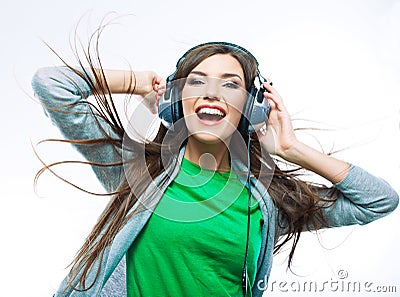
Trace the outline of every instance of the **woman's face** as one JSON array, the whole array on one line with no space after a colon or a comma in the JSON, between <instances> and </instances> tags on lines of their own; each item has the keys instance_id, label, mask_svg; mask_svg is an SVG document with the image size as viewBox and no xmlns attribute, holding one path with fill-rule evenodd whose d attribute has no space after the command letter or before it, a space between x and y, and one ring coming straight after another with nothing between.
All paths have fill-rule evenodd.
<instances>
[{"instance_id":1,"label":"woman's face","mask_svg":"<svg viewBox=\"0 0 400 297\"><path fill-rule=\"evenodd\" d=\"M236 129L241 118L242 112L247 96L243 70L239 62L232 56L228 54L217 54L205 59L190 72L182 91L182 102L185 121L190 137L194 137L199 141L203 143L215 143L223 141L229 141L231 136Z\"/></svg>"}]
</instances>

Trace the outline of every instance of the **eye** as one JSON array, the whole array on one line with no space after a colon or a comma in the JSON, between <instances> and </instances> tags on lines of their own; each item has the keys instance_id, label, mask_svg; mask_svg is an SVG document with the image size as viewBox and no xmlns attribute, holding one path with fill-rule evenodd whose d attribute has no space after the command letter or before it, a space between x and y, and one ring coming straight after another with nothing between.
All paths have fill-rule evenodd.
<instances>
[{"instance_id":1,"label":"eye","mask_svg":"<svg viewBox=\"0 0 400 297\"><path fill-rule=\"evenodd\" d=\"M234 89L238 89L239 87L238 83L231 81L226 81L223 85L223 87Z\"/></svg>"},{"instance_id":2,"label":"eye","mask_svg":"<svg viewBox=\"0 0 400 297\"><path fill-rule=\"evenodd\" d=\"M204 80L203 80L199 78L190 78L187 80L187 84L191 86L199 86L204 84Z\"/></svg>"}]
</instances>

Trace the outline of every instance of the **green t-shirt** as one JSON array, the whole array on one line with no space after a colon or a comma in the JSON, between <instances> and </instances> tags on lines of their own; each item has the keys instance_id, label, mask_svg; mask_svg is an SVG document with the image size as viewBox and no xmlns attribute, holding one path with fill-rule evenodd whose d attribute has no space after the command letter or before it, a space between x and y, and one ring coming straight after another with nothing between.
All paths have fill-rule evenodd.
<instances>
[{"instance_id":1,"label":"green t-shirt","mask_svg":"<svg viewBox=\"0 0 400 297\"><path fill-rule=\"evenodd\" d=\"M245 250L247 229L247 216L248 190L237 180L237 176L231 172L216 172L205 169L183 158L180 172L177 177L170 185L160 201L148 222L129 249L126 256L127 270L127 296L242 296L241 281ZM251 216L251 228L248 259L248 269L250 284L254 283L257 262L261 244L261 230L263 222L262 215L257 202L252 197Z\"/></svg>"}]
</instances>

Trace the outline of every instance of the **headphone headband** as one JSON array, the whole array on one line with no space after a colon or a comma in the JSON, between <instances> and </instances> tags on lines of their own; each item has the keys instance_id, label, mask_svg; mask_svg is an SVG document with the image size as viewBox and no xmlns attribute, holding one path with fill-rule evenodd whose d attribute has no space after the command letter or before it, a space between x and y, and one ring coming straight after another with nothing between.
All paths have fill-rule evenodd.
<instances>
[{"instance_id":1,"label":"headphone headband","mask_svg":"<svg viewBox=\"0 0 400 297\"><path fill-rule=\"evenodd\" d=\"M181 58L177 61L176 68L178 68L187 55L194 50L200 47L207 45L220 45L225 46L234 50L242 52L252 58L256 63L257 67L259 66L257 59L246 49L238 45L232 43L226 42L219 42L215 41L217 42L208 42L197 45L191 48L185 52Z\"/></svg>"}]
</instances>

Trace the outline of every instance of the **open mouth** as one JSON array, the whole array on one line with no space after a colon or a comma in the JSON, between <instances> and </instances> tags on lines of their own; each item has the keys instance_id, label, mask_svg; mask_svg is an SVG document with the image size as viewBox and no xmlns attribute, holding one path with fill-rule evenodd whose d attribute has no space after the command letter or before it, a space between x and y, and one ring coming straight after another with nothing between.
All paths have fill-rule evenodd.
<instances>
[{"instance_id":1,"label":"open mouth","mask_svg":"<svg viewBox=\"0 0 400 297\"><path fill-rule=\"evenodd\" d=\"M207 106L203 105L198 107L195 111L200 120L214 121L216 122L222 120L226 115L225 111L220 107L216 106Z\"/></svg>"}]
</instances>

